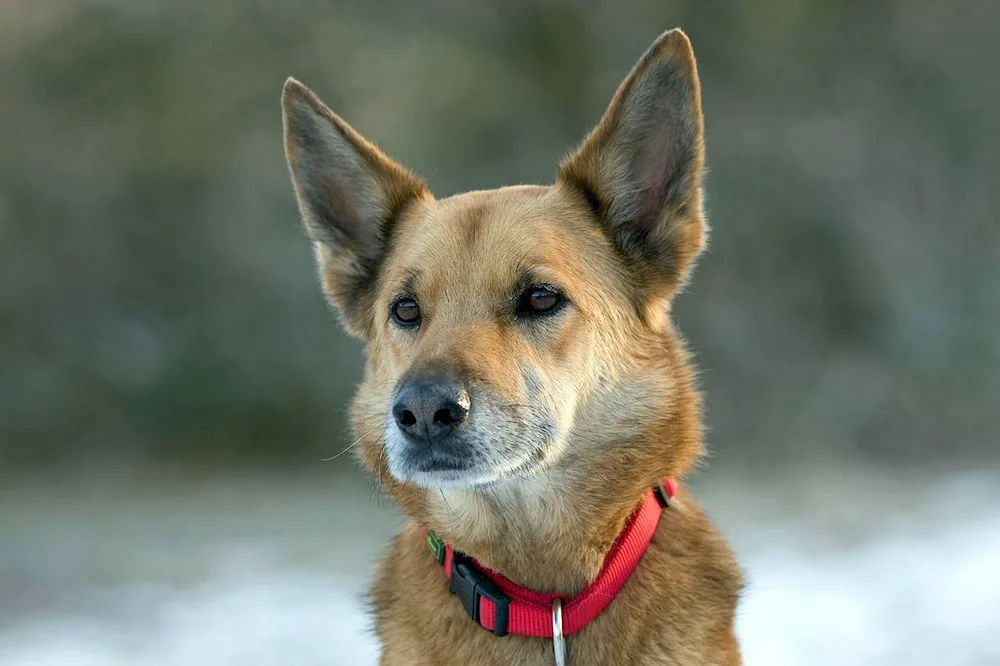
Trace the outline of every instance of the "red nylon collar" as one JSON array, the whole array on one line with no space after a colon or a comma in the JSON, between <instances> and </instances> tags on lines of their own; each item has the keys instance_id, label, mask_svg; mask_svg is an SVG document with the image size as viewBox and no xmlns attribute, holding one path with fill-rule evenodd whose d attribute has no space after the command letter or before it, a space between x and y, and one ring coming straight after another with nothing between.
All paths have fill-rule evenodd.
<instances>
[{"instance_id":1,"label":"red nylon collar","mask_svg":"<svg viewBox=\"0 0 1000 666\"><path fill-rule=\"evenodd\" d=\"M429 546L439 564L443 565L452 592L459 597L468 614L481 626L497 635L514 634L545 638L553 638L552 606L557 597L562 603L562 618L563 636L580 630L600 614L621 590L640 560L653 536L663 509L676 492L677 484L671 477L647 493L642 504L632 516L610 550L597 577L575 597L567 600L553 594L541 594L522 587L441 542L432 532L425 530Z\"/></svg>"}]
</instances>

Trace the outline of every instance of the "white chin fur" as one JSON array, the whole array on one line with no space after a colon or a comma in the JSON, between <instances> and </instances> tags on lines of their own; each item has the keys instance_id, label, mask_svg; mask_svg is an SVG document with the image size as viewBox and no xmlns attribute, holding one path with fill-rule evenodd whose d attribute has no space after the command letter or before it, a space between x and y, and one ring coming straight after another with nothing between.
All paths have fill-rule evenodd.
<instances>
[{"instance_id":1,"label":"white chin fur","mask_svg":"<svg viewBox=\"0 0 1000 666\"><path fill-rule=\"evenodd\" d=\"M473 489L484 486L497 484L520 477L516 472L523 466L526 460L516 460L506 464L472 468L465 470L427 471L414 470L404 463L405 453L408 443L393 423L388 423L385 429L384 443L389 472L400 483L410 483L430 490L453 489Z\"/></svg>"},{"instance_id":2,"label":"white chin fur","mask_svg":"<svg viewBox=\"0 0 1000 666\"><path fill-rule=\"evenodd\" d=\"M410 473L406 481L426 489L433 490L456 489L472 489L493 483L502 479L504 475L498 475L489 472L477 470L462 471L432 472L417 471ZM402 481L399 477L393 474L398 479Z\"/></svg>"}]
</instances>

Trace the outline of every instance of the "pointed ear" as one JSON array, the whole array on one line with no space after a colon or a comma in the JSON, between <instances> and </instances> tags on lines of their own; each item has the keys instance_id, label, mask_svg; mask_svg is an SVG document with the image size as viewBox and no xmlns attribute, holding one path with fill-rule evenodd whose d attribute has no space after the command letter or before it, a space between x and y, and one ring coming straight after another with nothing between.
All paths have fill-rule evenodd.
<instances>
[{"instance_id":1,"label":"pointed ear","mask_svg":"<svg viewBox=\"0 0 1000 666\"><path fill-rule=\"evenodd\" d=\"M617 90L603 118L578 149L561 163L558 181L574 190L593 210L631 268L644 295L668 298L684 285L706 241L707 227L703 217L701 184L704 165L703 126L698 75L690 42L682 31L675 29L662 34L649 48Z\"/></svg>"},{"instance_id":2,"label":"pointed ear","mask_svg":"<svg viewBox=\"0 0 1000 666\"><path fill-rule=\"evenodd\" d=\"M296 80L289 78L285 84L282 97L285 152L303 220L315 246L324 291L331 302L341 313L346 327L352 334L364 336L370 331L375 281L395 221L410 204L431 196L424 183L404 168L387 157L329 109L315 94Z\"/></svg>"}]
</instances>

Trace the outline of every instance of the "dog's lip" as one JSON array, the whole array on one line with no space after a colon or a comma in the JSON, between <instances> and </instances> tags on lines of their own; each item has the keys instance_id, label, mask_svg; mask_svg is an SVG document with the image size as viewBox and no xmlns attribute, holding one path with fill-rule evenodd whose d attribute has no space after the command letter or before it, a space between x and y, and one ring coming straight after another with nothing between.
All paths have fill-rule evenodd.
<instances>
[{"instance_id":1,"label":"dog's lip","mask_svg":"<svg viewBox=\"0 0 1000 666\"><path fill-rule=\"evenodd\" d=\"M544 451L540 449L532 455L509 468L499 469L494 465L471 459L466 456L458 456L433 450L411 451L404 461L401 481L414 482L418 485L433 488L456 486L474 488L487 488L521 478L528 478L543 466Z\"/></svg>"},{"instance_id":2,"label":"dog's lip","mask_svg":"<svg viewBox=\"0 0 1000 666\"><path fill-rule=\"evenodd\" d=\"M467 471L474 468L474 465L470 465L468 461L459 460L451 457L435 455L432 455L423 460L414 460L415 468L422 472L454 472Z\"/></svg>"},{"instance_id":3,"label":"dog's lip","mask_svg":"<svg viewBox=\"0 0 1000 666\"><path fill-rule=\"evenodd\" d=\"M414 470L425 473L442 472L459 472L468 471L476 467L475 463L466 456L448 446L411 447L405 452L404 464Z\"/></svg>"}]
</instances>

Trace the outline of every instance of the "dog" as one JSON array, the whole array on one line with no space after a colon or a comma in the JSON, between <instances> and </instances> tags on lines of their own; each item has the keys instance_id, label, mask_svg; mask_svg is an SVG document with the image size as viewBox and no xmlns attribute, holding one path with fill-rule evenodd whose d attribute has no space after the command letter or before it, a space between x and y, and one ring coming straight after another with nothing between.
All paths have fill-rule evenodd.
<instances>
[{"instance_id":1,"label":"dog","mask_svg":"<svg viewBox=\"0 0 1000 666\"><path fill-rule=\"evenodd\" d=\"M378 567L370 597L383 665L732 665L742 663L733 620L743 584L741 570L726 542L678 481L693 469L703 451L702 405L691 358L673 322L670 303L687 282L709 233L703 210L704 141L699 79L690 40L677 28L659 36L624 79L599 123L560 164L552 185L506 187L436 199L422 180L380 152L301 83L288 78L282 96L285 152L302 218L313 245L323 291L349 332L366 344L366 367L350 413L359 458L408 517Z\"/></svg>"}]
</instances>

